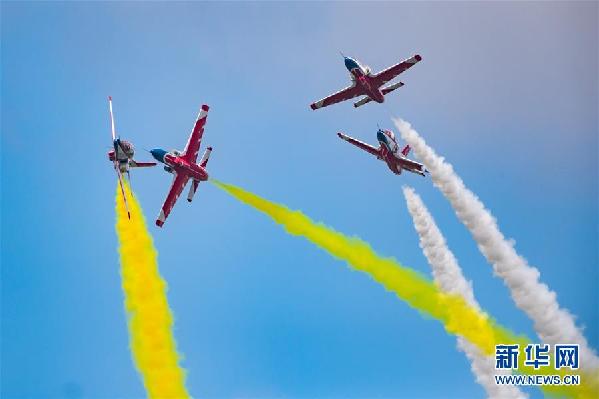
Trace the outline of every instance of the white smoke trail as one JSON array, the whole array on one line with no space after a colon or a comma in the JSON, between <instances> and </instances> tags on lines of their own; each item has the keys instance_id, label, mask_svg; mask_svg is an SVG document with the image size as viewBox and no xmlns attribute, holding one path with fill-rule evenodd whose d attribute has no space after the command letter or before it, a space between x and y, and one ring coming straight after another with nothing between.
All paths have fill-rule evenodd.
<instances>
[{"instance_id":1,"label":"white smoke trail","mask_svg":"<svg viewBox=\"0 0 599 399\"><path fill-rule=\"evenodd\" d=\"M496 220L474 193L467 189L463 181L454 171L452 166L430 148L409 123L397 118L395 124L404 140L409 144L428 170L434 183L449 201L459 219L469 230L476 242L480 251L493 266L494 271L506 284L516 305L532 319L536 331L542 341L553 345L574 343L580 345L580 366L594 374L599 367L599 359L575 323L574 318L567 310L560 308L555 292L551 291L546 284L539 282L540 273L536 268L528 265L527 261L518 254L513 247L513 242L505 238L498 228Z\"/></svg>"},{"instance_id":2,"label":"white smoke trail","mask_svg":"<svg viewBox=\"0 0 599 399\"><path fill-rule=\"evenodd\" d=\"M480 307L475 299L471 285L464 277L454 256L447 246L444 238L421 199L411 187L403 187L408 209L413 219L414 225L420 239L420 246L432 269L435 282L439 285L442 290L448 293L460 295L473 307L480 311ZM529 397L515 386L503 385L496 385L494 376L500 374L510 374L506 370L495 370L494 358L482 354L476 347L462 337L458 337L458 348L465 353L471 364L471 369L477 381L485 390L489 398L493 399L524 398Z\"/></svg>"}]
</instances>

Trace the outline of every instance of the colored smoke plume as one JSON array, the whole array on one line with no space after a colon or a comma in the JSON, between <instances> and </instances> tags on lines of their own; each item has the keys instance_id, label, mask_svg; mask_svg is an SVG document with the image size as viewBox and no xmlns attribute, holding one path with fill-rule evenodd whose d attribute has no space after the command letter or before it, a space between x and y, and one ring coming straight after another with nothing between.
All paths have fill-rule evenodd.
<instances>
[{"instance_id":1,"label":"colored smoke plume","mask_svg":"<svg viewBox=\"0 0 599 399\"><path fill-rule=\"evenodd\" d=\"M454 255L447 246L446 241L431 215L419 196L412 188L403 186L403 190L409 212L412 217L415 229L419 235L421 248L433 271L434 280L445 293L461 295L474 309L481 310L475 298L470 282L466 280ZM461 337L457 337L458 348L465 353L471 364L471 369L477 381L485 390L489 398L524 398L528 396L514 386L496 384L494 375L510 373L495 369L495 358L483 355L478 348Z\"/></svg>"},{"instance_id":2,"label":"colored smoke plume","mask_svg":"<svg viewBox=\"0 0 599 399\"><path fill-rule=\"evenodd\" d=\"M593 376L595 385L599 377L599 360L582 333L575 324L574 317L566 310L559 306L556 293L550 290L547 285L539 281L540 273L536 268L529 265L514 249L513 242L505 238L499 229L495 218L474 193L467 188L462 180L454 171L452 165L448 163L426 144L425 140L413 129L409 123L396 118L395 123L405 141L409 144L428 170L434 184L449 201L460 221L467 227L477 244L480 251L493 267L495 274L502 278L509 290L516 305L532 319L536 331L543 342L551 344L580 344L580 366Z\"/></svg>"},{"instance_id":3,"label":"colored smoke plume","mask_svg":"<svg viewBox=\"0 0 599 399\"><path fill-rule=\"evenodd\" d=\"M117 185L116 198L116 230L118 238L121 268L122 286L125 297L125 309L127 313L130 345L134 362L141 376L149 398L190 398L185 385L185 370L179 366L180 356L176 349L176 344L173 334L173 316L168 304L166 293L167 285L159 274L156 250L151 236L147 229L141 207L127 184L125 184L125 191L132 218L128 219L120 189Z\"/></svg>"},{"instance_id":4,"label":"colored smoke plume","mask_svg":"<svg viewBox=\"0 0 599 399\"><path fill-rule=\"evenodd\" d=\"M240 201L267 215L286 230L289 234L303 237L336 258L346 261L349 266L356 270L364 272L409 305L425 315L440 321L447 332L462 337L478 348L485 355L495 354L495 345L504 344L518 344L523 349L529 342L526 337L516 335L507 329L499 325L485 313L469 305L462 296L444 293L431 281L416 271L400 264L397 260L380 256L364 241L356 237L348 237L321 223L316 223L299 211L293 211L282 205L274 203L236 186L220 182L212 179L211 182ZM565 397L594 398L596 393L584 382L595 377L582 374L580 386L541 386L544 392ZM522 374L545 375L563 375L568 373L562 369L542 368L537 370L524 364L525 356L518 356L518 372Z\"/></svg>"}]
</instances>

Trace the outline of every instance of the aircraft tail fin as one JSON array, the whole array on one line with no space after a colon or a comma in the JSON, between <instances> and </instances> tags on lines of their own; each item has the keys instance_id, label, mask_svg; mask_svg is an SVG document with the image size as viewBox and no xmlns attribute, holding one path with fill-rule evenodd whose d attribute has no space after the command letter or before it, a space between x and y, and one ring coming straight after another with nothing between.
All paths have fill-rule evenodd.
<instances>
[{"instance_id":1,"label":"aircraft tail fin","mask_svg":"<svg viewBox=\"0 0 599 399\"><path fill-rule=\"evenodd\" d=\"M199 180L194 180L192 179L189 190L187 200L188 202L192 202L193 197L196 192L200 182ZM203 168L205 168L208 162L210 155L212 151L212 147L208 147L205 151L198 165Z\"/></svg>"},{"instance_id":2,"label":"aircraft tail fin","mask_svg":"<svg viewBox=\"0 0 599 399\"><path fill-rule=\"evenodd\" d=\"M373 100L369 97L367 96L354 103L354 107L359 107L367 103L372 101Z\"/></svg>"},{"instance_id":3,"label":"aircraft tail fin","mask_svg":"<svg viewBox=\"0 0 599 399\"><path fill-rule=\"evenodd\" d=\"M407 157L411 149L412 148L408 145L406 145L402 150L401 152L404 157Z\"/></svg>"},{"instance_id":4,"label":"aircraft tail fin","mask_svg":"<svg viewBox=\"0 0 599 399\"><path fill-rule=\"evenodd\" d=\"M404 84L403 82L398 82L396 83L386 87L381 90L382 94L385 95L405 85Z\"/></svg>"}]
</instances>

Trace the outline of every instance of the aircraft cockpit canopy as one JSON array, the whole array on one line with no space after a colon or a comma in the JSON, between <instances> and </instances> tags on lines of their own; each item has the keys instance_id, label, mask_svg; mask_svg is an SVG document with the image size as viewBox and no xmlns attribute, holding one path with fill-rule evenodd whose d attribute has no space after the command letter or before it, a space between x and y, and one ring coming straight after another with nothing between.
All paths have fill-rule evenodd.
<instances>
[{"instance_id":1,"label":"aircraft cockpit canopy","mask_svg":"<svg viewBox=\"0 0 599 399\"><path fill-rule=\"evenodd\" d=\"M132 156L134 153L134 149L133 145L129 142L127 141L121 140L119 144L119 145L123 152L129 156Z\"/></svg>"}]
</instances>

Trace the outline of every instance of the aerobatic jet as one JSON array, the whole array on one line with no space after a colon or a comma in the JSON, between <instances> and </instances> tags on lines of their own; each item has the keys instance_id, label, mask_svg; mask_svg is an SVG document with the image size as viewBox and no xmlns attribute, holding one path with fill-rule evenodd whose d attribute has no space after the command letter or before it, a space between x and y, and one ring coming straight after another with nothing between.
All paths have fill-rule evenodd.
<instances>
[{"instance_id":1,"label":"aerobatic jet","mask_svg":"<svg viewBox=\"0 0 599 399\"><path fill-rule=\"evenodd\" d=\"M138 162L133 159L134 153L134 148L131 142L120 139L120 134L117 136L115 128L112 105L112 97L108 96L109 108L113 145L113 149L108 152L108 159L113 162L113 165L118 177L126 209L130 219L130 214L127 203L123 185L123 174L126 173L130 178L130 167L149 167L157 165L153 162Z\"/></svg>"},{"instance_id":2,"label":"aerobatic jet","mask_svg":"<svg viewBox=\"0 0 599 399\"><path fill-rule=\"evenodd\" d=\"M208 174L205 168L207 164L212 148L208 147L204 153L199 163L196 164L197 157L203 134L209 108L207 104L202 106L195 123L185 148L182 152L175 150L168 152L162 149L157 148L150 151L153 157L158 161L164 164L164 170L169 173L173 173L173 181L165 201L162 206L160 213L156 221L157 226L162 227L182 191L189 180L192 180L187 198L188 202L191 202L200 182L208 180Z\"/></svg>"},{"instance_id":3,"label":"aerobatic jet","mask_svg":"<svg viewBox=\"0 0 599 399\"><path fill-rule=\"evenodd\" d=\"M340 138L352 144L373 155L378 159L383 160L394 174L400 175L403 170L423 176L428 172L422 164L407 158L411 148L407 144L400 152L398 144L393 133L389 130L378 129L377 134L377 138L380 144L377 148L341 133L337 133Z\"/></svg>"},{"instance_id":4,"label":"aerobatic jet","mask_svg":"<svg viewBox=\"0 0 599 399\"><path fill-rule=\"evenodd\" d=\"M404 85L401 81L385 87L381 87L417 63L422 60L420 55L415 55L374 75L369 67L360 65L357 61L349 57L343 56L345 65L349 72L352 83L350 86L327 97L321 100L311 104L311 108L314 110L347 100L360 96L366 96L354 103L354 107L358 107L372 101L379 103L383 103L386 95L391 92Z\"/></svg>"}]
</instances>

